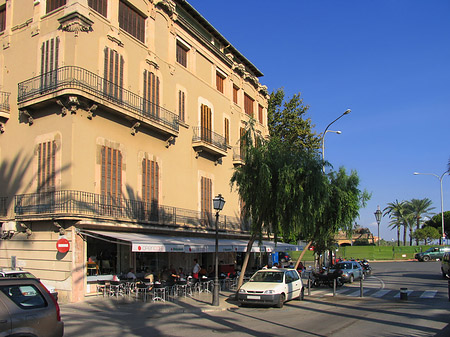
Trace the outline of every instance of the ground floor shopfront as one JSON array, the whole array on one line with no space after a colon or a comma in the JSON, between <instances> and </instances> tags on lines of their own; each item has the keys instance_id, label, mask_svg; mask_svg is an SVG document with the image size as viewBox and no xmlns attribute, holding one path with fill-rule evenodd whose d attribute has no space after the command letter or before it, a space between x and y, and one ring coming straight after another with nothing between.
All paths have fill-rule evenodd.
<instances>
[{"instance_id":1,"label":"ground floor shopfront","mask_svg":"<svg viewBox=\"0 0 450 337\"><path fill-rule=\"evenodd\" d=\"M16 232L8 238L0 240L0 268L20 268L31 272L58 290L60 302L79 302L97 293L97 280L108 280L125 275L131 268L138 278L150 270L158 279L164 268L182 269L187 276L192 272L195 258L206 270L213 270L215 245L215 234L180 231L170 233L113 223L36 221L27 223L28 232L15 227ZM219 236L219 269L224 272L229 272L240 268L248 242L246 237L233 238L222 232ZM297 250L297 246L266 241L253 244L248 270L258 268L266 264L268 254L277 251Z\"/></svg>"}]
</instances>

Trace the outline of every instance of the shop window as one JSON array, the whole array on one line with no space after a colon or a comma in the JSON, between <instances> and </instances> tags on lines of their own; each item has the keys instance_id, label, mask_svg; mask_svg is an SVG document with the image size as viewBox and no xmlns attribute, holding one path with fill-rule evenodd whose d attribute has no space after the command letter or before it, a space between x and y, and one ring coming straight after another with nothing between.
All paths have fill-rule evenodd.
<instances>
[{"instance_id":1,"label":"shop window","mask_svg":"<svg viewBox=\"0 0 450 337\"><path fill-rule=\"evenodd\" d=\"M246 94L244 96L244 110L246 114L252 117L253 117L253 112L254 101L251 97Z\"/></svg>"},{"instance_id":2,"label":"shop window","mask_svg":"<svg viewBox=\"0 0 450 337\"><path fill-rule=\"evenodd\" d=\"M55 190L55 167L56 145L56 141L49 141L38 144L37 153L38 160L37 171L37 187L38 193L45 192L51 192Z\"/></svg>"},{"instance_id":3,"label":"shop window","mask_svg":"<svg viewBox=\"0 0 450 337\"><path fill-rule=\"evenodd\" d=\"M120 103L122 100L123 77L124 67L124 61L123 56L116 51L109 48L104 48L104 93L112 99L117 99Z\"/></svg>"},{"instance_id":4,"label":"shop window","mask_svg":"<svg viewBox=\"0 0 450 337\"><path fill-rule=\"evenodd\" d=\"M123 1L120 1L119 6L119 26L124 30L142 42L145 42L145 17L141 15L138 11L133 8L127 3Z\"/></svg>"},{"instance_id":5,"label":"shop window","mask_svg":"<svg viewBox=\"0 0 450 337\"><path fill-rule=\"evenodd\" d=\"M96 11L105 17L107 17L107 0L88 0L88 6Z\"/></svg>"},{"instance_id":6,"label":"shop window","mask_svg":"<svg viewBox=\"0 0 450 337\"><path fill-rule=\"evenodd\" d=\"M67 0L47 0L46 3L46 13L48 13L56 9L65 5Z\"/></svg>"},{"instance_id":7,"label":"shop window","mask_svg":"<svg viewBox=\"0 0 450 337\"><path fill-rule=\"evenodd\" d=\"M185 92L181 90L179 90L178 95L178 106L179 116L179 120L183 122L185 121Z\"/></svg>"}]
</instances>

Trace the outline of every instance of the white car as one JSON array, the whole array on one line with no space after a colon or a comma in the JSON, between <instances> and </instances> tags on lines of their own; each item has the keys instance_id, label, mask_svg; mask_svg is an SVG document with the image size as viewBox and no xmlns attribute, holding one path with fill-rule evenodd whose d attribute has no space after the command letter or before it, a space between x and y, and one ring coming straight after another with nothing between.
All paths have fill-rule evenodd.
<instances>
[{"instance_id":1,"label":"white car","mask_svg":"<svg viewBox=\"0 0 450 337\"><path fill-rule=\"evenodd\" d=\"M303 300L304 296L304 290L302 280L298 272L294 269L275 269L265 269L257 271L248 282L242 285L238 293L238 300L240 304L257 304L274 305L279 308L283 307L284 302L293 299Z\"/></svg>"}]
</instances>

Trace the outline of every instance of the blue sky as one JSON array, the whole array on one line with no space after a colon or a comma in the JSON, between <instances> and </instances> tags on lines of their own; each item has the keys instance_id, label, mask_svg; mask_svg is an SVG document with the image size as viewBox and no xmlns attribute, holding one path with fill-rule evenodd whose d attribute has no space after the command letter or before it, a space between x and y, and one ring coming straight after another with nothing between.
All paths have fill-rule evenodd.
<instances>
[{"instance_id":1,"label":"blue sky","mask_svg":"<svg viewBox=\"0 0 450 337\"><path fill-rule=\"evenodd\" d=\"M362 188L372 193L372 198L361 212L357 223L378 235L374 213L379 204L382 210L389 201L431 198L436 213L440 213L440 193L439 180L432 176L414 176L414 171L441 175L446 170L450 157L450 40L450 0L295 0L279 2L265 0L253 1L220 1L188 0L192 5L231 43L265 74L259 81L268 87L270 92L283 86L288 97L301 91L305 104L310 106L308 115L315 125L315 132L322 133L328 124L349 108L353 111L332 125L331 130L341 130L342 134L327 133L325 140L325 157L336 169L341 166L359 173ZM390 219L383 217L380 227L380 236L387 240L396 239L396 232L387 228ZM450 176L443 179L444 195L444 210L450 210Z\"/></svg>"}]
</instances>

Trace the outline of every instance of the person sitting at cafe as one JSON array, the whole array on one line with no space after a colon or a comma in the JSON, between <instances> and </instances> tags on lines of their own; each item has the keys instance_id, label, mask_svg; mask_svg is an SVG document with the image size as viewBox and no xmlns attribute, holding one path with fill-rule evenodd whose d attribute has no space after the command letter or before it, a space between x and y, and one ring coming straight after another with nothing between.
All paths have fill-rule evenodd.
<instances>
[{"instance_id":1,"label":"person sitting at cafe","mask_svg":"<svg viewBox=\"0 0 450 337\"><path fill-rule=\"evenodd\" d=\"M136 274L135 276L133 268L130 268L128 274L127 272L126 278L129 279L136 280Z\"/></svg>"}]
</instances>

